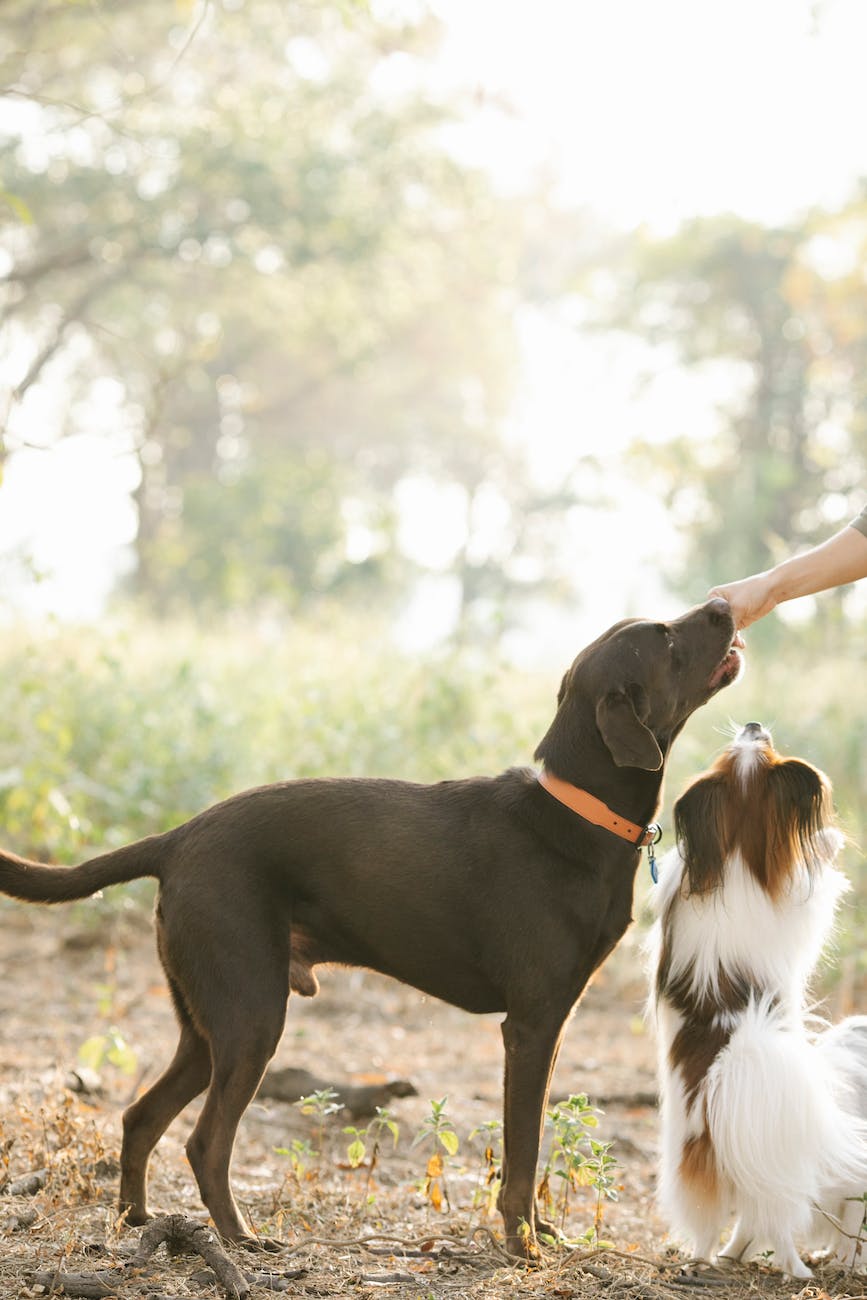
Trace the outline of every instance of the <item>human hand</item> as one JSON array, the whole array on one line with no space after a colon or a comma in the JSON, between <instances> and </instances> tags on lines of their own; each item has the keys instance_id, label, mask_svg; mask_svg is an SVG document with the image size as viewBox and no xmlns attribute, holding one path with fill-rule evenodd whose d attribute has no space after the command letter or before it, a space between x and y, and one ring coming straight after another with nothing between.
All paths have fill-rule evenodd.
<instances>
[{"instance_id":1,"label":"human hand","mask_svg":"<svg viewBox=\"0 0 867 1300\"><path fill-rule=\"evenodd\" d=\"M778 602L773 590L770 573L761 573L744 579L712 588L708 597L721 597L729 603L738 630L744 629L771 611Z\"/></svg>"}]
</instances>

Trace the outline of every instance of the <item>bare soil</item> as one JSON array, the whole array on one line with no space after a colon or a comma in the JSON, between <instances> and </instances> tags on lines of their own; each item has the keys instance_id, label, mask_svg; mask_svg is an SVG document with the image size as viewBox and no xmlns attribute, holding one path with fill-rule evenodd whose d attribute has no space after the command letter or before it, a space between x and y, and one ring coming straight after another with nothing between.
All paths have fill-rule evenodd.
<instances>
[{"instance_id":1,"label":"bare soil","mask_svg":"<svg viewBox=\"0 0 867 1300\"><path fill-rule=\"evenodd\" d=\"M554 1095L585 1092L602 1111L596 1137L616 1144L618 1200L607 1205L600 1235L608 1245L549 1248L534 1270L508 1264L501 1251L499 1215L485 1203L485 1138L470 1133L500 1116L502 1059L499 1017L473 1017L367 972L326 971L316 1000L291 999L286 1031L275 1064L301 1066L335 1082L407 1077L420 1095L394 1101L391 1109L401 1131L396 1149L385 1141L375 1170L348 1167L346 1118L338 1114L323 1126L287 1103L256 1101L241 1124L232 1184L255 1230L288 1243L279 1254L228 1251L242 1271L257 1274L250 1296L262 1300L282 1284L288 1296L497 1297L613 1297L652 1300L696 1294L734 1300L747 1296L854 1297L867 1293L867 1281L818 1265L815 1280L803 1287L758 1264L725 1271L687 1270L653 1204L657 1138L654 1045L643 1021L644 983L636 936L629 936L588 992L568 1030L555 1078ZM225 1295L198 1255L157 1253L143 1270L127 1267L140 1233L117 1224L115 1209L121 1110L161 1069L175 1048L174 1020L153 945L149 913L137 904L110 908L97 903L54 910L0 905L0 1137L5 1188L0 1200L0 1299L47 1295L45 1274L109 1275L110 1284L90 1294L171 1299ZM206 1222L183 1147L198 1110L194 1104L170 1127L151 1163L152 1206ZM436 1099L444 1098L461 1146L444 1168L448 1201L437 1211L424 1191L429 1146L413 1143ZM131 1075L108 1063L99 1067L99 1092L74 1092L69 1086L83 1044L95 1035L107 1041L115 1025L133 1054ZM573 1195L563 1227L573 1242L593 1226L596 1195L589 1187ZM9 1193L16 1180L36 1170L48 1171L37 1194ZM314 1152L294 1162L286 1152L305 1141ZM127 1264L120 1282L109 1271Z\"/></svg>"}]
</instances>

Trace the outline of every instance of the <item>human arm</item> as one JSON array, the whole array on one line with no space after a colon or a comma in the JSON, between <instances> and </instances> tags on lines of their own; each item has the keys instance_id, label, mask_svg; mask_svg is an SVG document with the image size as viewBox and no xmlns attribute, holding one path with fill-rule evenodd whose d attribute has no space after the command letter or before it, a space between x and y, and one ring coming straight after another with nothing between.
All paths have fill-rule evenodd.
<instances>
[{"instance_id":1,"label":"human arm","mask_svg":"<svg viewBox=\"0 0 867 1300\"><path fill-rule=\"evenodd\" d=\"M730 604L737 628L746 628L783 602L845 584L867 576L867 510L858 519L821 544L802 554L789 558L771 569L744 579L714 587L709 595L724 597Z\"/></svg>"}]
</instances>

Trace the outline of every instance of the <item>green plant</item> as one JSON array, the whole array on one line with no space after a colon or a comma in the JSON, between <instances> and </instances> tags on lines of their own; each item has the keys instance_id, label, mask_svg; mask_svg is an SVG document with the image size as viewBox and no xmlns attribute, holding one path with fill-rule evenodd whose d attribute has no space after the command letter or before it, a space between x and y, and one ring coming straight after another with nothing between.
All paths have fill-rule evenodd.
<instances>
[{"instance_id":1,"label":"green plant","mask_svg":"<svg viewBox=\"0 0 867 1300\"><path fill-rule=\"evenodd\" d=\"M275 1148L275 1154L288 1157L290 1164L290 1174L299 1184L304 1177L310 1165L317 1157L317 1152L307 1139L293 1139L289 1147L281 1147Z\"/></svg>"},{"instance_id":2,"label":"green plant","mask_svg":"<svg viewBox=\"0 0 867 1300\"><path fill-rule=\"evenodd\" d=\"M108 1063L127 1075L135 1074L138 1063L138 1057L116 1026L108 1026L104 1033L92 1036L85 1041L79 1049L77 1056L79 1064L97 1072Z\"/></svg>"},{"instance_id":3,"label":"green plant","mask_svg":"<svg viewBox=\"0 0 867 1300\"><path fill-rule=\"evenodd\" d=\"M367 1150L367 1142L372 1142L372 1147L369 1168L371 1173L377 1164L382 1136L386 1130L390 1133L396 1148L399 1135L399 1127L390 1112L385 1108L377 1107L375 1116L364 1129L359 1129L353 1126L348 1126L342 1131L353 1138L347 1149L347 1156L352 1167L357 1167L364 1161Z\"/></svg>"},{"instance_id":4,"label":"green plant","mask_svg":"<svg viewBox=\"0 0 867 1300\"><path fill-rule=\"evenodd\" d=\"M323 1156L326 1137L326 1121L345 1107L338 1099L338 1094L333 1088L327 1087L300 1098L295 1104L300 1110L302 1114L316 1118L319 1147L317 1158L320 1164Z\"/></svg>"},{"instance_id":5,"label":"green plant","mask_svg":"<svg viewBox=\"0 0 867 1300\"><path fill-rule=\"evenodd\" d=\"M430 1099L431 1111L413 1142L413 1146L426 1142L433 1148L427 1162L423 1190L428 1203L437 1211L441 1210L444 1202L447 1208L451 1208L445 1171L446 1165L443 1153L452 1158L459 1149L459 1139L450 1118L445 1112L448 1096L438 1101Z\"/></svg>"},{"instance_id":6,"label":"green plant","mask_svg":"<svg viewBox=\"0 0 867 1300\"><path fill-rule=\"evenodd\" d=\"M363 1129L352 1126L344 1127L344 1133L352 1138L347 1149L347 1157L352 1168L357 1168L365 1161L369 1142L371 1146L365 1188L365 1199L368 1204L373 1200L371 1191L373 1175L378 1163L381 1143L386 1133L390 1134L396 1148L399 1136L399 1127L390 1112L385 1108L377 1107L375 1115Z\"/></svg>"},{"instance_id":7,"label":"green plant","mask_svg":"<svg viewBox=\"0 0 867 1300\"><path fill-rule=\"evenodd\" d=\"M590 1132L598 1126L598 1109L591 1107L585 1094L576 1094L547 1112L547 1119L552 1131L552 1139L537 1193L549 1216L559 1215L560 1230L564 1229L570 1196L582 1188L591 1188L596 1192L593 1224L578 1240L585 1244L604 1244L599 1239L605 1201L618 1199L615 1181L616 1159L609 1153L613 1143L596 1141ZM552 1177L561 1180L559 1195L554 1194L551 1184Z\"/></svg>"},{"instance_id":8,"label":"green plant","mask_svg":"<svg viewBox=\"0 0 867 1300\"><path fill-rule=\"evenodd\" d=\"M483 1123L472 1130L469 1136L470 1141L481 1136L484 1140L481 1165L473 1200L473 1207L480 1210L482 1218L495 1212L502 1181L501 1176L502 1154L502 1121L496 1119Z\"/></svg>"}]
</instances>

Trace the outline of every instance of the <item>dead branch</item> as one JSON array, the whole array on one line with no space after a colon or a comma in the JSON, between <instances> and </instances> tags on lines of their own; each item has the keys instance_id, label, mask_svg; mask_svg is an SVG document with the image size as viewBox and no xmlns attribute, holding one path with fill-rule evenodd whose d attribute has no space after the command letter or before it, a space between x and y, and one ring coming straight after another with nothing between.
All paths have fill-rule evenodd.
<instances>
[{"instance_id":1,"label":"dead branch","mask_svg":"<svg viewBox=\"0 0 867 1300\"><path fill-rule=\"evenodd\" d=\"M45 1271L26 1275L28 1287L39 1285L52 1293L57 1292L84 1300L100 1300L117 1294L118 1287L129 1275L129 1270L141 1270L147 1265L158 1248L165 1244L170 1253L188 1251L197 1254L205 1261L228 1300L246 1300L250 1293L251 1283L229 1258L213 1230L181 1215L166 1215L154 1220L145 1227L134 1255L120 1267L88 1274Z\"/></svg>"},{"instance_id":2,"label":"dead branch","mask_svg":"<svg viewBox=\"0 0 867 1300\"><path fill-rule=\"evenodd\" d=\"M170 1252L186 1250L199 1254L215 1275L230 1300L241 1300L249 1294L250 1286L245 1277L228 1256L213 1230L181 1215L167 1215L155 1219L143 1229L138 1248L127 1266L140 1268L149 1261L159 1246L165 1243Z\"/></svg>"},{"instance_id":3,"label":"dead branch","mask_svg":"<svg viewBox=\"0 0 867 1300\"><path fill-rule=\"evenodd\" d=\"M60 1293L70 1297L78 1297L84 1300L102 1300L106 1297L116 1296L118 1284L118 1269L112 1271L89 1274L63 1273L52 1271L35 1272L25 1275L28 1288L40 1287L50 1294Z\"/></svg>"}]
</instances>

